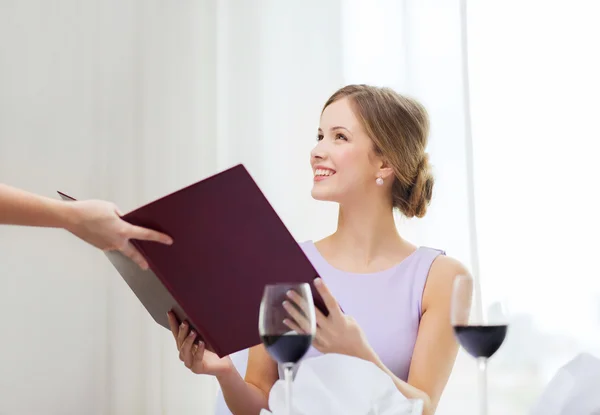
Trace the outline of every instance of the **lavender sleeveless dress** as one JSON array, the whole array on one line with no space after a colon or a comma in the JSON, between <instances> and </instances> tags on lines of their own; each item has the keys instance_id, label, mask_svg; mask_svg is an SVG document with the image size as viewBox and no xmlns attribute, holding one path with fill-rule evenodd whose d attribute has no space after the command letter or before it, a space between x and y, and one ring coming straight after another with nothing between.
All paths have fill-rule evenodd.
<instances>
[{"instance_id":1,"label":"lavender sleeveless dress","mask_svg":"<svg viewBox=\"0 0 600 415\"><path fill-rule=\"evenodd\" d=\"M345 312L353 317L363 330L369 342L384 364L399 378L407 381L409 369L421 317L421 300L428 274L434 260L445 252L432 248L420 247L400 263L389 269L376 273L364 274L348 273L335 268L322 257L312 241L307 241L299 244L311 262ZM245 375L248 351L241 351L231 356L241 375ZM224 401L221 391L219 391L215 415L231 415ZM320 355L318 351L311 346L304 359Z\"/></svg>"}]
</instances>

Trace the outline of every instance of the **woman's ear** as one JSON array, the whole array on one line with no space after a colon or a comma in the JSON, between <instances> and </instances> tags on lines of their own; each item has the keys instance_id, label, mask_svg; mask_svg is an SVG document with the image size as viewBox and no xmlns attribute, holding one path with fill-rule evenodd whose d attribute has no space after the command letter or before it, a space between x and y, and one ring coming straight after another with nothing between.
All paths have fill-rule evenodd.
<instances>
[{"instance_id":1,"label":"woman's ear","mask_svg":"<svg viewBox=\"0 0 600 415\"><path fill-rule=\"evenodd\" d=\"M380 167L379 166L378 177L380 177L384 179L384 180L388 178L393 176L394 174L393 168L386 161L382 161Z\"/></svg>"}]
</instances>

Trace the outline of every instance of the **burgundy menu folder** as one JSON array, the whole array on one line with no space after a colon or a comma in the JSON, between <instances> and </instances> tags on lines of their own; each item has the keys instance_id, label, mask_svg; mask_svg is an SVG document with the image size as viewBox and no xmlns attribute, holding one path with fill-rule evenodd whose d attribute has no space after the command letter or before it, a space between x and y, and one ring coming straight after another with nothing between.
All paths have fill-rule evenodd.
<instances>
[{"instance_id":1,"label":"burgundy menu folder","mask_svg":"<svg viewBox=\"0 0 600 415\"><path fill-rule=\"evenodd\" d=\"M135 240L131 241L149 263L149 269L144 271L118 251L105 252L108 258L156 322L168 329L167 311L173 310L180 320L187 320L209 349L221 357L261 343L258 328L259 307L265 285L271 283L306 282L311 284L315 305L327 314L326 307L311 282L319 275L243 165L240 164L168 195L126 214L122 218L130 223L164 232L174 238L174 244L169 246L153 242ZM64 200L75 200L66 194L58 192Z\"/></svg>"}]
</instances>

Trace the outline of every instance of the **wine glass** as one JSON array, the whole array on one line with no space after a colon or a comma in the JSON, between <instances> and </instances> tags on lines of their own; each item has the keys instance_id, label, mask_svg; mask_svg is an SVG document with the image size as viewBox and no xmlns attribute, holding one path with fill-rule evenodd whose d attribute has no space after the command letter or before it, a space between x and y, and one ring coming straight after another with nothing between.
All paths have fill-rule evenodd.
<instances>
[{"instance_id":1,"label":"wine glass","mask_svg":"<svg viewBox=\"0 0 600 415\"><path fill-rule=\"evenodd\" d=\"M287 413L291 415L291 385L294 367L306 353L310 347L316 332L316 320L314 304L310 285L306 283L292 284L285 284L272 284L265 286L260 306L259 319L259 334L266 349L273 359L283 366L286 395ZM295 291L293 302L287 294ZM285 301L288 309L284 305ZM292 312L288 311L291 307Z\"/></svg>"},{"instance_id":2,"label":"wine glass","mask_svg":"<svg viewBox=\"0 0 600 415\"><path fill-rule=\"evenodd\" d=\"M508 313L505 300L496 292L486 292L483 296L479 285L474 283L472 276L458 275L454 280L451 304L451 323L459 343L470 355L477 359L479 371L480 401L480 415L487 415L488 410L487 387L487 362L498 350L506 337L508 325Z\"/></svg>"}]
</instances>

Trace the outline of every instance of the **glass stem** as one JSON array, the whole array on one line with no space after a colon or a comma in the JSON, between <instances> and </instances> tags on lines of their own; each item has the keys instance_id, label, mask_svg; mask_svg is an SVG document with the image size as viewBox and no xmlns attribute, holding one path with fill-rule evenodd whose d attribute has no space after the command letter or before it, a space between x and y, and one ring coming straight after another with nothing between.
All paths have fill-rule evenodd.
<instances>
[{"instance_id":1,"label":"glass stem","mask_svg":"<svg viewBox=\"0 0 600 415\"><path fill-rule=\"evenodd\" d=\"M480 415L487 415L488 411L487 386L487 358L481 357L477 359L479 375L479 387L480 389L479 393Z\"/></svg>"},{"instance_id":2,"label":"glass stem","mask_svg":"<svg viewBox=\"0 0 600 415\"><path fill-rule=\"evenodd\" d=\"M292 415L292 383L294 363L287 363L283 365L284 371L284 378L286 394L286 415Z\"/></svg>"}]
</instances>

